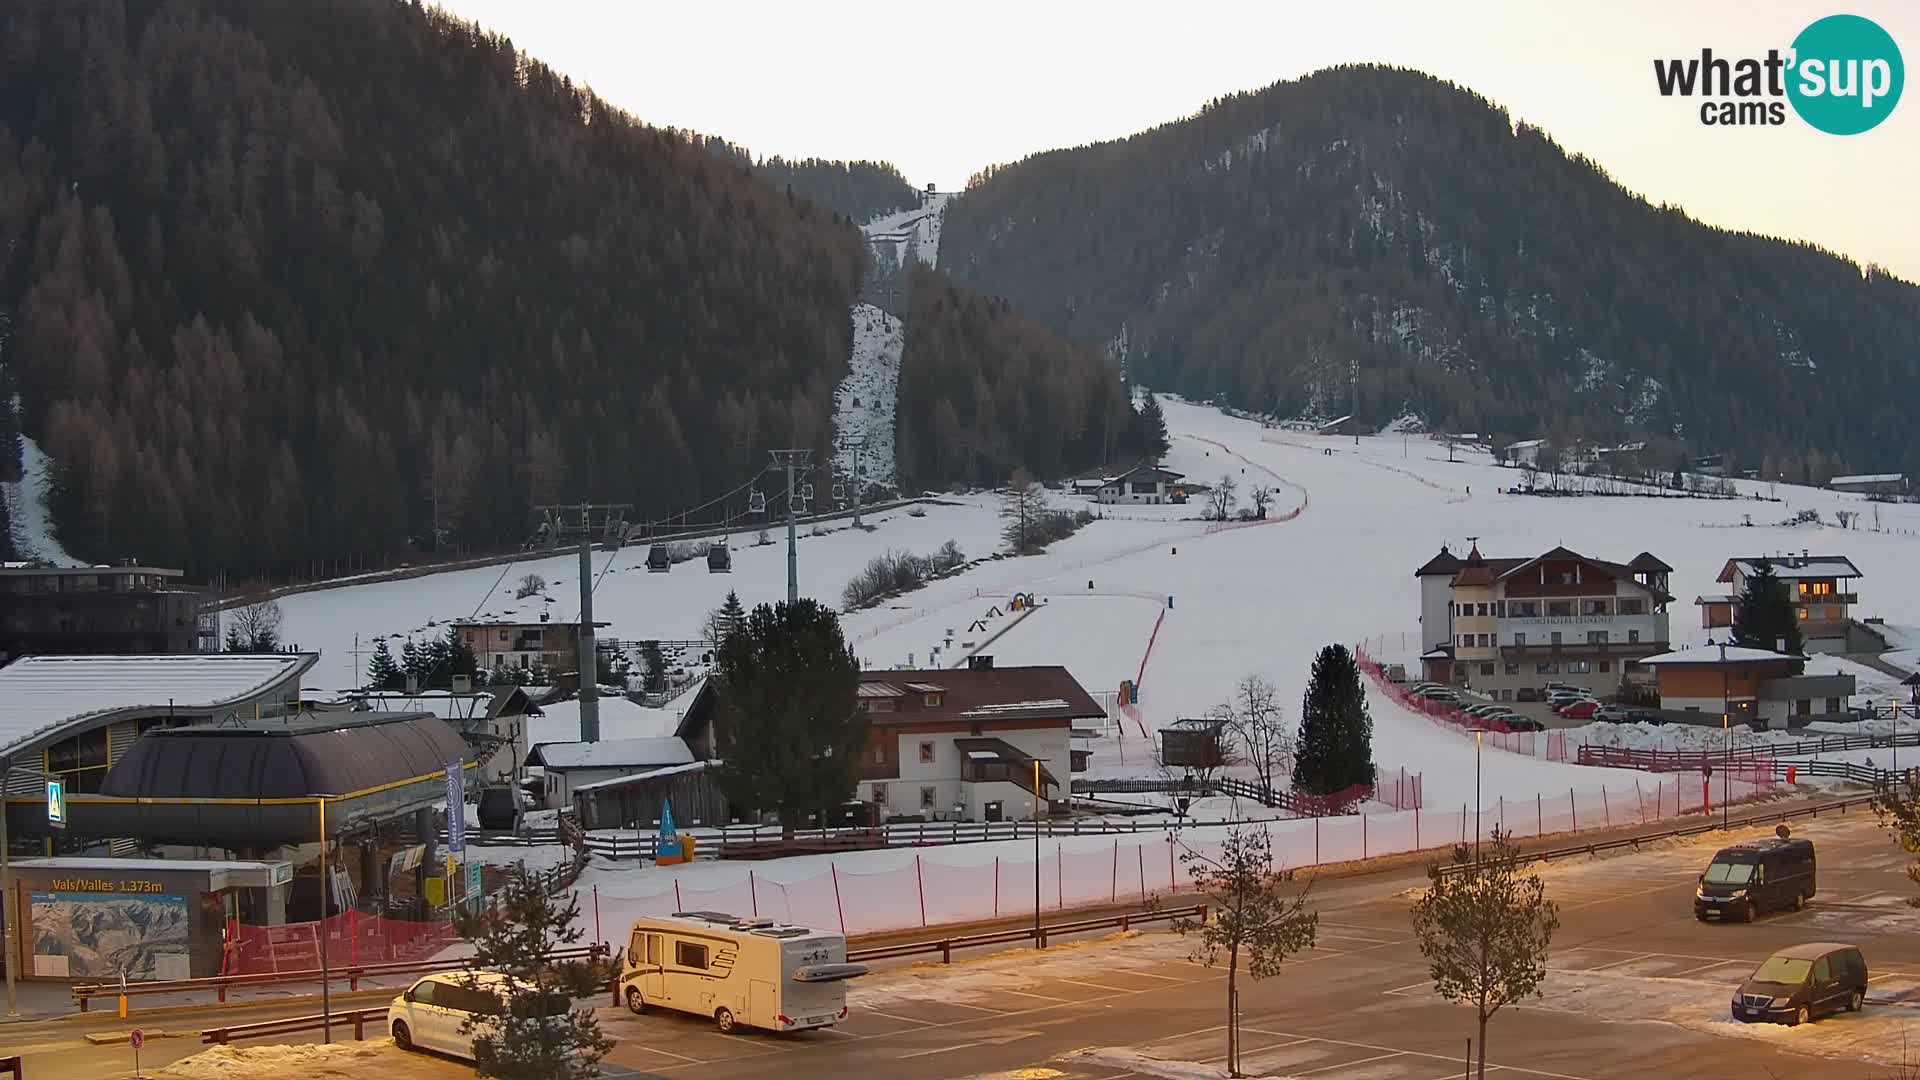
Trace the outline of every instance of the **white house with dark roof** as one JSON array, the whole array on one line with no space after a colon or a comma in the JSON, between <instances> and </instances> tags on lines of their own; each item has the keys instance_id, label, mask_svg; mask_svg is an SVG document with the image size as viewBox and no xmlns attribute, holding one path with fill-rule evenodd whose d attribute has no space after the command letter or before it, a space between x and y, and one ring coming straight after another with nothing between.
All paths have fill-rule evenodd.
<instances>
[{"instance_id":1,"label":"white house with dark roof","mask_svg":"<svg viewBox=\"0 0 1920 1080\"><path fill-rule=\"evenodd\" d=\"M1805 647L1810 652L1834 653L1875 650L1871 642L1861 641L1856 650L1850 640L1865 635L1853 627L1852 609L1860 602L1855 582L1864 576L1848 557L1840 555L1812 555L1806 550L1773 556L1736 557L1728 560L1715 580L1728 591L1698 596L1694 603L1702 609L1702 625L1706 628L1731 627L1738 602L1762 561L1770 564L1798 618Z\"/></svg>"},{"instance_id":2,"label":"white house with dark roof","mask_svg":"<svg viewBox=\"0 0 1920 1080\"><path fill-rule=\"evenodd\" d=\"M574 791L589 785L653 772L671 767L691 765L697 760L685 739L670 737L616 739L592 742L553 742L536 745L528 754L526 766L541 769L546 778L545 802L548 807L564 807L572 804Z\"/></svg>"},{"instance_id":3,"label":"white house with dark roof","mask_svg":"<svg viewBox=\"0 0 1920 1080\"><path fill-rule=\"evenodd\" d=\"M1096 494L1096 501L1105 504L1162 504L1177 501L1176 496L1184 497L1183 474L1154 465L1142 465L1117 476L1105 479Z\"/></svg>"}]
</instances>

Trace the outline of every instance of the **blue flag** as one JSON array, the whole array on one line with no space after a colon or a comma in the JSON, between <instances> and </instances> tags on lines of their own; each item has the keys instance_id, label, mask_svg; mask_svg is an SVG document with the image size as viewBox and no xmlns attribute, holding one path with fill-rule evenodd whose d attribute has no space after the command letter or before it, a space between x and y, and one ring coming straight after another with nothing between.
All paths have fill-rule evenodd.
<instances>
[{"instance_id":1,"label":"blue flag","mask_svg":"<svg viewBox=\"0 0 1920 1080\"><path fill-rule=\"evenodd\" d=\"M682 852L671 812L670 801L663 799L662 812L656 851L657 857L678 857Z\"/></svg>"}]
</instances>

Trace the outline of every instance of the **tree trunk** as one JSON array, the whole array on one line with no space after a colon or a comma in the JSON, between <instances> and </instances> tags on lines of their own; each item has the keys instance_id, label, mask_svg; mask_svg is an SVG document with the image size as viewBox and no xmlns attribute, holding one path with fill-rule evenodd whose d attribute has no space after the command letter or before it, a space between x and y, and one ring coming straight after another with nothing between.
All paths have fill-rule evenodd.
<instances>
[{"instance_id":1,"label":"tree trunk","mask_svg":"<svg viewBox=\"0 0 1920 1080\"><path fill-rule=\"evenodd\" d=\"M779 814L783 841L792 841L795 835L798 812L790 807L782 807Z\"/></svg>"},{"instance_id":2,"label":"tree trunk","mask_svg":"<svg viewBox=\"0 0 1920 1080\"><path fill-rule=\"evenodd\" d=\"M1478 1080L1485 1080L1486 1070L1485 1035L1487 1020L1487 1016L1483 1013L1479 1016L1478 1025L1479 1044L1478 1051L1478 1065L1477 1070Z\"/></svg>"},{"instance_id":3,"label":"tree trunk","mask_svg":"<svg viewBox=\"0 0 1920 1080\"><path fill-rule=\"evenodd\" d=\"M1227 1025L1227 1040L1228 1044L1227 1069L1230 1077L1240 1077L1238 1029L1237 972L1238 950L1236 948L1230 951L1229 973L1227 985L1228 1010Z\"/></svg>"}]
</instances>

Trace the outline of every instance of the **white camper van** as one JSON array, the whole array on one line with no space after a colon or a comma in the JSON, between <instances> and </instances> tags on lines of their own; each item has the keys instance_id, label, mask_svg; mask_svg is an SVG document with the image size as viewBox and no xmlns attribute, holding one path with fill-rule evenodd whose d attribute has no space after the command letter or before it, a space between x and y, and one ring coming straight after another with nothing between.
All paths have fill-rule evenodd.
<instances>
[{"instance_id":1,"label":"white camper van","mask_svg":"<svg viewBox=\"0 0 1920 1080\"><path fill-rule=\"evenodd\" d=\"M689 912L634 921L620 980L620 999L636 1014L652 1006L711 1017L724 1034L745 1026L785 1032L832 1026L847 1017L845 980L868 973L866 966L846 963L846 941L842 934L713 912Z\"/></svg>"}]
</instances>

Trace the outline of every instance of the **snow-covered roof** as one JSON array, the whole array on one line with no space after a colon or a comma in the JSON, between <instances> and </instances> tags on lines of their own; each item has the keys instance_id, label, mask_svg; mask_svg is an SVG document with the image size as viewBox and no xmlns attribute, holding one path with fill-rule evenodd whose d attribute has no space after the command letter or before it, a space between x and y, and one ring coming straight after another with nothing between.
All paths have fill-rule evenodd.
<instances>
[{"instance_id":1,"label":"snow-covered roof","mask_svg":"<svg viewBox=\"0 0 1920 1080\"><path fill-rule=\"evenodd\" d=\"M313 666L319 654L307 653L261 654L26 656L0 669L0 755L6 755L52 736L108 720L118 713L135 710L171 710L187 714L205 713L258 698L276 689L294 690L300 675Z\"/></svg>"},{"instance_id":2,"label":"snow-covered roof","mask_svg":"<svg viewBox=\"0 0 1920 1080\"><path fill-rule=\"evenodd\" d=\"M1785 554L1768 558L1776 577L1782 580L1839 577L1855 578L1865 576L1846 556L1821 556ZM1737 569L1741 576L1753 576L1761 557L1731 559L1717 580L1730 583L1733 579L1733 571Z\"/></svg>"},{"instance_id":3,"label":"snow-covered roof","mask_svg":"<svg viewBox=\"0 0 1920 1080\"><path fill-rule=\"evenodd\" d=\"M698 772L706 768L711 763L702 761L664 767L576 786L572 788L573 792L578 793L618 787L644 781L651 781L683 774Z\"/></svg>"},{"instance_id":4,"label":"snow-covered roof","mask_svg":"<svg viewBox=\"0 0 1920 1080\"><path fill-rule=\"evenodd\" d=\"M1740 662L1744 663L1774 661L1804 661L1805 657L1749 647L1727 646L1723 652L1717 644L1704 647L1680 650L1656 655L1642 659L1639 663L1656 666L1665 665L1716 665L1724 661L1729 663Z\"/></svg>"},{"instance_id":5,"label":"snow-covered roof","mask_svg":"<svg viewBox=\"0 0 1920 1080\"><path fill-rule=\"evenodd\" d=\"M684 740L675 736L608 740L593 742L559 742L536 745L529 755L528 764L543 766L550 770L621 768L648 766L668 766L692 763L695 757Z\"/></svg>"},{"instance_id":6,"label":"snow-covered roof","mask_svg":"<svg viewBox=\"0 0 1920 1080\"><path fill-rule=\"evenodd\" d=\"M1845 484L1869 484L1898 483L1904 481L1904 473L1882 473L1880 474L1864 474L1841 476L1837 476L1830 479L1829 486L1837 486Z\"/></svg>"},{"instance_id":7,"label":"snow-covered roof","mask_svg":"<svg viewBox=\"0 0 1920 1080\"><path fill-rule=\"evenodd\" d=\"M1502 448L1502 452L1509 452L1537 447L1545 445L1546 439L1532 439L1513 442L1508 444Z\"/></svg>"},{"instance_id":8,"label":"snow-covered roof","mask_svg":"<svg viewBox=\"0 0 1920 1080\"><path fill-rule=\"evenodd\" d=\"M1695 604L1700 605L1730 604L1736 602L1736 598L1730 594L1704 594L1696 597Z\"/></svg>"}]
</instances>

